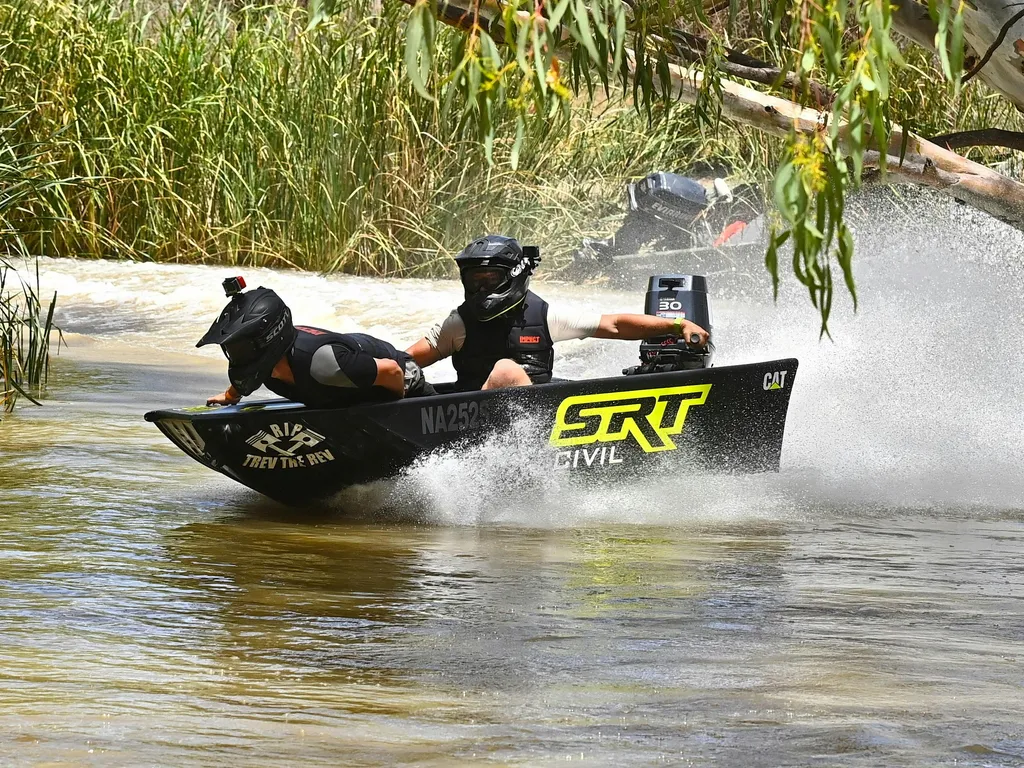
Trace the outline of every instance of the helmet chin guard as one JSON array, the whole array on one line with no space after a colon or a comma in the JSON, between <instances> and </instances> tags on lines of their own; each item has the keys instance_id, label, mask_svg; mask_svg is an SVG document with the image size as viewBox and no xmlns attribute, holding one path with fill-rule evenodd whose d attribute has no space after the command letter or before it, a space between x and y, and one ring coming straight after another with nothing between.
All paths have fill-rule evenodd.
<instances>
[{"instance_id":1,"label":"helmet chin guard","mask_svg":"<svg viewBox=\"0 0 1024 768\"><path fill-rule=\"evenodd\" d=\"M228 375L233 386L243 395L249 395L268 379L277 363L291 347L298 333L292 325L291 311L274 291L262 287L246 292L236 292L208 331L195 346L199 347L214 343L219 344L229 362Z\"/></svg>"},{"instance_id":2,"label":"helmet chin guard","mask_svg":"<svg viewBox=\"0 0 1024 768\"><path fill-rule=\"evenodd\" d=\"M455 257L466 292L466 307L477 320L484 322L492 320L514 309L524 301L529 286L529 278L540 261L539 249L534 246L521 246L515 238L498 235L489 235L472 242ZM501 270L507 277L497 286L470 291L470 287L475 281L468 278L474 271L484 268Z\"/></svg>"}]
</instances>

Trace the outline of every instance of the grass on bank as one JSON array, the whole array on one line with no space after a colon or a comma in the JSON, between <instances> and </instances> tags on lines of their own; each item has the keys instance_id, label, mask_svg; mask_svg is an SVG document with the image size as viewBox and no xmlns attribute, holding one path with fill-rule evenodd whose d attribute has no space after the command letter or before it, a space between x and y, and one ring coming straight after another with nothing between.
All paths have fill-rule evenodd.
<instances>
[{"instance_id":1,"label":"grass on bank","mask_svg":"<svg viewBox=\"0 0 1024 768\"><path fill-rule=\"evenodd\" d=\"M704 142L688 108L653 127L627 107L611 108L595 119L592 110L581 108L569 122L529 128L515 171L509 165L515 117L502 113L494 167L486 163L472 121L461 120L461 105L420 99L409 84L403 59L405 7L388 2L380 19L370 17L371 2L352 2L349 13L316 32L305 34L306 10L291 3L233 6L208 2L182 3L149 9L107 0L6 0L0 4L0 88L9 106L29 115L19 126L24 141L45 141L45 158L58 176L81 180L25 207L10 223L34 253L45 243L54 255L235 263L369 274L438 274L448 271L447 255L479 233L501 230L562 253L606 225L599 220L620 208L625 180L656 170L677 170L694 159L729 158L738 169L771 168L773 147L755 132L737 132ZM441 36L438 71L461 54L463 35L451 29Z\"/></svg>"},{"instance_id":2,"label":"grass on bank","mask_svg":"<svg viewBox=\"0 0 1024 768\"><path fill-rule=\"evenodd\" d=\"M587 236L609 234L623 210L623 184L655 170L680 171L701 160L724 164L747 182L769 179L781 144L749 128L722 123L716 135L703 134L688 106L661 107L653 126L627 106L578 104L569 121L529 126L515 171L509 165L515 117L499 110L495 165L487 165L472 120L463 120L461 103L419 98L408 81L403 60L405 5L387 2L380 18L371 16L372 0L348 2L346 12L316 32L306 33L307 11L294 1L269 4L132 0L0 0L0 109L18 115L11 142L27 148L52 179L64 179L0 213L0 230L15 236L25 251L50 255L225 263L384 275L437 275L450 271L449 255L481 232L505 232L543 246L546 272ZM996 123L1010 128L1019 122L1006 102L975 83L951 100L948 86L936 80L928 55L913 47L892 79L898 114L926 134ZM434 82L462 52L463 34L446 28L439 37Z\"/></svg>"}]
</instances>

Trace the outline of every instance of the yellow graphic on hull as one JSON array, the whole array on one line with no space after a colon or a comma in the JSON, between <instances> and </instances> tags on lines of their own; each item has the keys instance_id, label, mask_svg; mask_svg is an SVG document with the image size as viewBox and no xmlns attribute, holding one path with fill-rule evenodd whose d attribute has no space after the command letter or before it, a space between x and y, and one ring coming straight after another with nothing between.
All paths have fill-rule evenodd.
<instances>
[{"instance_id":1,"label":"yellow graphic on hull","mask_svg":"<svg viewBox=\"0 0 1024 768\"><path fill-rule=\"evenodd\" d=\"M632 436L643 450L648 453L676 449L676 444L669 438L682 432L689 407L705 404L712 384L703 384L568 397L559 404L549 443L558 447L622 441Z\"/></svg>"}]
</instances>

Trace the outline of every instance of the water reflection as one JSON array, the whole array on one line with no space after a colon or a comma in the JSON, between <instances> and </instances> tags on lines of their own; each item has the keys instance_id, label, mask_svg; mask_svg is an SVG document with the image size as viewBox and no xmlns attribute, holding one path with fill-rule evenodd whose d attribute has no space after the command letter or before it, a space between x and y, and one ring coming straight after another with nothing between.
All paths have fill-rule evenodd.
<instances>
[{"instance_id":1,"label":"water reflection","mask_svg":"<svg viewBox=\"0 0 1024 768\"><path fill-rule=\"evenodd\" d=\"M261 522L251 518L219 523L193 523L166 533L163 546L172 569L160 576L167 586L183 590L200 603L178 606L182 614L200 613L217 625L213 647L221 655L247 662L283 666L295 674L339 673L344 680L367 680L399 676L385 662L376 646L400 640L415 629L417 611L413 609L420 565L418 553L404 541L392 545L387 530Z\"/></svg>"}]
</instances>

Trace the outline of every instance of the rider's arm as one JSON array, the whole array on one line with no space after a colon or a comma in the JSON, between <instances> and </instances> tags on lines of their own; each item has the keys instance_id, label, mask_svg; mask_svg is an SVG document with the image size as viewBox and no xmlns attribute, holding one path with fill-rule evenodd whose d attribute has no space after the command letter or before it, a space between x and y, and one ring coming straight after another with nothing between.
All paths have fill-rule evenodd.
<instances>
[{"instance_id":1,"label":"rider's arm","mask_svg":"<svg viewBox=\"0 0 1024 768\"><path fill-rule=\"evenodd\" d=\"M453 311L442 321L435 324L424 337L405 350L421 368L426 367L453 354L461 348L465 340L466 331L465 325L457 311Z\"/></svg>"},{"instance_id":2,"label":"rider's arm","mask_svg":"<svg viewBox=\"0 0 1024 768\"><path fill-rule=\"evenodd\" d=\"M441 355L437 349L429 343L428 339L424 337L409 347L406 351L421 368L431 365L441 359Z\"/></svg>"},{"instance_id":3,"label":"rider's arm","mask_svg":"<svg viewBox=\"0 0 1024 768\"><path fill-rule=\"evenodd\" d=\"M314 354L310 366L310 373L314 380L326 386L365 390L374 387L380 387L401 397L404 393L404 372L399 363L389 358L379 359L358 348L339 343L321 346Z\"/></svg>"},{"instance_id":4,"label":"rider's arm","mask_svg":"<svg viewBox=\"0 0 1024 768\"><path fill-rule=\"evenodd\" d=\"M651 315L622 313L602 315L599 326L594 336L598 338L628 340L640 340L660 336L674 336L689 340L690 335L695 333L700 337L699 346L706 346L708 339L708 332L693 322L683 319L664 318Z\"/></svg>"},{"instance_id":5,"label":"rider's arm","mask_svg":"<svg viewBox=\"0 0 1024 768\"><path fill-rule=\"evenodd\" d=\"M404 371L397 361L390 359L376 359L375 357L374 361L376 365L376 376L373 382L374 386L381 387L390 391L399 397L403 397L405 392L404 387Z\"/></svg>"}]
</instances>

